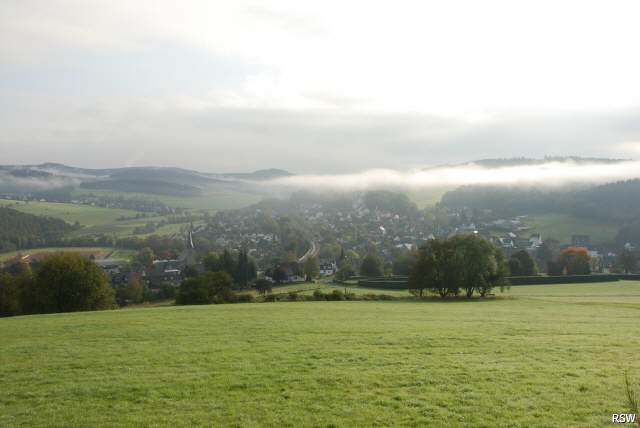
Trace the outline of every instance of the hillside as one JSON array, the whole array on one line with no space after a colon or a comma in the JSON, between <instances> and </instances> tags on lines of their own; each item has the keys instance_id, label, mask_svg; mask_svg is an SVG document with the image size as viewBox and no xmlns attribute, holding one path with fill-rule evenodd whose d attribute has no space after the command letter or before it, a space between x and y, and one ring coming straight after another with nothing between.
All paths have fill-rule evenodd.
<instances>
[{"instance_id":1,"label":"hillside","mask_svg":"<svg viewBox=\"0 0 640 428\"><path fill-rule=\"evenodd\" d=\"M442 196L441 203L450 208L458 208L467 207L472 209L491 210L499 216L510 216L526 214L538 214L561 213L570 214L578 217L625 222L633 220L640 217L640 179L635 179L594 186L539 187L527 186L463 186Z\"/></svg>"},{"instance_id":2,"label":"hillside","mask_svg":"<svg viewBox=\"0 0 640 428\"><path fill-rule=\"evenodd\" d=\"M0 426L395 426L495 426L496 421L508 421L508 426L556 426L559 420L569 420L572 426L605 426L612 412L625 410L624 370L638 380L640 361L636 356L640 283L512 287L510 299L481 302L331 302L275 303L159 308L5 318L0 320Z\"/></svg>"},{"instance_id":3,"label":"hillside","mask_svg":"<svg viewBox=\"0 0 640 428\"><path fill-rule=\"evenodd\" d=\"M0 166L0 193L23 195L36 193L40 197L59 201L63 198L69 198L73 190L78 188L104 190L115 192L170 196L191 197L205 196L212 192L230 191L247 192L257 192L261 190L257 182L292 175L287 171L275 169L268 169L247 173L229 173L225 174L205 173L187 169L168 167L132 167L105 169L78 168L54 163L46 163L38 165L8 165Z\"/></svg>"},{"instance_id":4,"label":"hillside","mask_svg":"<svg viewBox=\"0 0 640 428\"><path fill-rule=\"evenodd\" d=\"M64 235L74 230L74 227L62 220L49 217L43 217L21 212L10 208L0 207L0 251L11 251L26 248L31 248L55 244L59 242Z\"/></svg>"}]
</instances>

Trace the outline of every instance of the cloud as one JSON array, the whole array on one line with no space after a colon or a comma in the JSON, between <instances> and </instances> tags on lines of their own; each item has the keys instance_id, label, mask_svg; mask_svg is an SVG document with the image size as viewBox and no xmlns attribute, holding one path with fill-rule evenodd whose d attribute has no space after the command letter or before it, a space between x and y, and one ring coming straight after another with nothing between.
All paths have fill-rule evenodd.
<instances>
[{"instance_id":1,"label":"cloud","mask_svg":"<svg viewBox=\"0 0 640 428\"><path fill-rule=\"evenodd\" d=\"M640 141L640 84L640 58L633 53L640 29L634 21L640 8L637 1L541 1L527 7L507 0L432 2L313 2L277 0L268 3L251 0L225 1L114 0L110 2L9 0L0 3L0 156L7 163L58 162L97 167L136 164L172 165L223 172L279 167L298 172L346 172L376 168L402 170L479 158L547 155L632 156L638 152L631 146L618 143Z\"/></svg>"},{"instance_id":2,"label":"cloud","mask_svg":"<svg viewBox=\"0 0 640 428\"><path fill-rule=\"evenodd\" d=\"M408 189L412 190L465 185L532 185L561 186L571 184L595 184L640 177L640 161L627 161L616 163L578 163L571 161L564 162L550 162L533 165L529 165L489 168L474 164L446 167L438 167L425 170L415 170L404 172L385 169L378 169L349 174L327 175L301 175L281 178L270 181L264 185L294 189L315 189L329 191L341 191L383 189Z\"/></svg>"},{"instance_id":3,"label":"cloud","mask_svg":"<svg viewBox=\"0 0 640 428\"><path fill-rule=\"evenodd\" d=\"M8 192L12 192L16 191L20 192L27 191L44 191L68 186L73 187L77 186L81 183L81 179L76 177L19 177L11 175L5 172L0 172L0 191Z\"/></svg>"},{"instance_id":4,"label":"cloud","mask_svg":"<svg viewBox=\"0 0 640 428\"><path fill-rule=\"evenodd\" d=\"M425 114L359 114L330 109L300 110L264 108L174 107L176 103L170 99L150 105L144 102L119 106L85 106L71 98L57 97L51 100L44 98L28 98L19 103L0 100L0 155L5 163L22 163L57 162L89 167L115 167L127 164L177 166L212 172L240 172L273 167L286 169L296 173L347 173L377 168L404 171L447 163L457 163L486 158L563 156L571 155L624 158L637 156L636 151L621 151L616 141L640 141L640 133L632 118L640 122L640 109L622 110L605 114L526 115L500 114L487 121L477 122Z\"/></svg>"}]
</instances>

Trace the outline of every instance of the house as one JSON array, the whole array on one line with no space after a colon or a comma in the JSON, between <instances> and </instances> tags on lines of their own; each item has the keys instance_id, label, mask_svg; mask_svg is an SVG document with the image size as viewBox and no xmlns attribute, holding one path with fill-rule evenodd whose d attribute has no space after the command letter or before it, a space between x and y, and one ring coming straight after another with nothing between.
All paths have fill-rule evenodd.
<instances>
[{"instance_id":1,"label":"house","mask_svg":"<svg viewBox=\"0 0 640 428\"><path fill-rule=\"evenodd\" d=\"M590 246L590 237L587 235L572 235L571 240L571 245L575 247L580 247L589 248Z\"/></svg>"},{"instance_id":2,"label":"house","mask_svg":"<svg viewBox=\"0 0 640 428\"><path fill-rule=\"evenodd\" d=\"M325 276L327 276L335 274L338 270L336 260L331 260L333 261L325 261L321 262L319 266L320 270L320 275Z\"/></svg>"},{"instance_id":3,"label":"house","mask_svg":"<svg viewBox=\"0 0 640 428\"><path fill-rule=\"evenodd\" d=\"M543 243L543 241L540 233L531 234L531 235L529 239L530 248L533 249L540 247Z\"/></svg>"},{"instance_id":4,"label":"house","mask_svg":"<svg viewBox=\"0 0 640 428\"><path fill-rule=\"evenodd\" d=\"M169 283L177 286L181 281L181 270L184 266L182 262L178 260L155 260L147 273L146 271L144 277L148 282L150 287L156 287L163 283Z\"/></svg>"}]
</instances>

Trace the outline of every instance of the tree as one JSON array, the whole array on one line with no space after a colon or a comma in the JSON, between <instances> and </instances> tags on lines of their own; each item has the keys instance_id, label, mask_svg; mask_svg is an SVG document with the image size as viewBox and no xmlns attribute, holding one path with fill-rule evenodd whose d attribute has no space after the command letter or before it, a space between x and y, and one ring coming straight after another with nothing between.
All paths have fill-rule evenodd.
<instances>
[{"instance_id":1,"label":"tree","mask_svg":"<svg viewBox=\"0 0 640 428\"><path fill-rule=\"evenodd\" d=\"M255 263L253 259L249 258L251 259L248 259L248 266L247 270L248 274L248 280L251 281L255 280L257 277L257 268Z\"/></svg>"},{"instance_id":2,"label":"tree","mask_svg":"<svg viewBox=\"0 0 640 428\"><path fill-rule=\"evenodd\" d=\"M241 249L238 254L238 259L236 264L236 268L234 277L236 281L241 288L245 288L248 283L248 257L245 250Z\"/></svg>"},{"instance_id":3,"label":"tree","mask_svg":"<svg viewBox=\"0 0 640 428\"><path fill-rule=\"evenodd\" d=\"M409 286L412 293L421 297L426 289L443 297L459 294L462 288L470 298L476 290L483 298L493 287L506 285L506 265L502 252L490 243L482 238L475 235L460 235L444 240L432 240L419 249L416 263L412 267L409 276Z\"/></svg>"},{"instance_id":4,"label":"tree","mask_svg":"<svg viewBox=\"0 0 640 428\"><path fill-rule=\"evenodd\" d=\"M370 277L382 275L382 263L380 259L374 254L370 253L365 256L361 263L360 270L361 275Z\"/></svg>"},{"instance_id":5,"label":"tree","mask_svg":"<svg viewBox=\"0 0 640 428\"><path fill-rule=\"evenodd\" d=\"M273 270L272 277L276 284L280 284L288 279L288 276L284 268L280 266L276 266Z\"/></svg>"},{"instance_id":6,"label":"tree","mask_svg":"<svg viewBox=\"0 0 640 428\"><path fill-rule=\"evenodd\" d=\"M508 286L508 282L506 278L508 267L504 255L501 250L494 246L493 248L492 261L490 262L489 269L484 282L477 289L481 297L485 297L494 287L500 287L501 291L503 291L505 286Z\"/></svg>"},{"instance_id":7,"label":"tree","mask_svg":"<svg viewBox=\"0 0 640 428\"><path fill-rule=\"evenodd\" d=\"M511 276L528 276L536 274L536 268L534 260L531 257L528 252L524 250L520 250L512 255L509 260L509 264Z\"/></svg>"},{"instance_id":8,"label":"tree","mask_svg":"<svg viewBox=\"0 0 640 428\"><path fill-rule=\"evenodd\" d=\"M633 273L636 269L637 261L634 255L630 250L625 248L619 255L617 260L617 264L622 271L626 274Z\"/></svg>"},{"instance_id":9,"label":"tree","mask_svg":"<svg viewBox=\"0 0 640 428\"><path fill-rule=\"evenodd\" d=\"M416 263L418 255L418 251L403 251L393 262L392 268L393 274L406 276L410 273L412 266Z\"/></svg>"},{"instance_id":10,"label":"tree","mask_svg":"<svg viewBox=\"0 0 640 428\"><path fill-rule=\"evenodd\" d=\"M495 248L486 240L476 235L459 235L451 238L452 243L459 258L461 263L458 268L460 272L460 287L464 289L467 297L470 298L476 290L485 290L492 267L495 263Z\"/></svg>"},{"instance_id":11,"label":"tree","mask_svg":"<svg viewBox=\"0 0 640 428\"><path fill-rule=\"evenodd\" d=\"M8 273L0 273L0 317L18 315L21 311L20 290L18 281L16 277Z\"/></svg>"},{"instance_id":12,"label":"tree","mask_svg":"<svg viewBox=\"0 0 640 428\"><path fill-rule=\"evenodd\" d=\"M236 263L232 255L226 248L223 252L221 259L223 271L227 273L232 277L236 275Z\"/></svg>"},{"instance_id":13,"label":"tree","mask_svg":"<svg viewBox=\"0 0 640 428\"><path fill-rule=\"evenodd\" d=\"M176 303L181 305L223 303L232 302L236 299L232 289L233 282L231 276L225 272L210 272L195 278L191 278L184 281L180 285L176 299Z\"/></svg>"},{"instance_id":14,"label":"tree","mask_svg":"<svg viewBox=\"0 0 640 428\"><path fill-rule=\"evenodd\" d=\"M126 300L130 303L142 303L144 296L145 288L138 275L134 274L130 274L128 282L126 288L125 296Z\"/></svg>"},{"instance_id":15,"label":"tree","mask_svg":"<svg viewBox=\"0 0 640 428\"><path fill-rule=\"evenodd\" d=\"M591 273L590 260L587 250L581 247L568 247L562 251L559 257L558 262L562 268L562 272L571 275L587 275Z\"/></svg>"},{"instance_id":16,"label":"tree","mask_svg":"<svg viewBox=\"0 0 640 428\"><path fill-rule=\"evenodd\" d=\"M207 271L212 272L217 272L225 270L223 264L221 257L217 254L213 252L209 252L203 259L203 263Z\"/></svg>"},{"instance_id":17,"label":"tree","mask_svg":"<svg viewBox=\"0 0 640 428\"><path fill-rule=\"evenodd\" d=\"M547 266L548 262L553 259L553 254L551 249L548 244L544 242L536 249L535 256L537 266L543 269Z\"/></svg>"},{"instance_id":18,"label":"tree","mask_svg":"<svg viewBox=\"0 0 640 428\"><path fill-rule=\"evenodd\" d=\"M349 263L344 263L336 273L336 279L339 281L344 281L348 279L356 274L355 270L351 264Z\"/></svg>"},{"instance_id":19,"label":"tree","mask_svg":"<svg viewBox=\"0 0 640 428\"><path fill-rule=\"evenodd\" d=\"M411 272L409 278L409 286L413 293L422 296L425 289L429 290L440 295L443 298L450 295L455 295L459 294L461 279L461 274L459 268L462 263L460 255L456 253L452 240L431 240L424 246L420 248L418 260Z\"/></svg>"},{"instance_id":20,"label":"tree","mask_svg":"<svg viewBox=\"0 0 640 428\"><path fill-rule=\"evenodd\" d=\"M263 295L272 291L272 283L269 281L265 279L259 279L254 283L254 287L257 292Z\"/></svg>"},{"instance_id":21,"label":"tree","mask_svg":"<svg viewBox=\"0 0 640 428\"><path fill-rule=\"evenodd\" d=\"M145 247L138 252L134 257L134 262L139 264L144 267L150 266L155 258L155 254L153 250L149 247Z\"/></svg>"},{"instance_id":22,"label":"tree","mask_svg":"<svg viewBox=\"0 0 640 428\"><path fill-rule=\"evenodd\" d=\"M313 257L308 257L305 261L303 271L305 275L305 280L310 283L319 273L319 263L317 258L312 256Z\"/></svg>"},{"instance_id":23,"label":"tree","mask_svg":"<svg viewBox=\"0 0 640 428\"><path fill-rule=\"evenodd\" d=\"M29 282L28 298L23 309L28 313L51 313L109 309L114 307L114 299L113 292L103 271L93 262L77 254L59 253L50 256L43 261L36 273L34 281Z\"/></svg>"},{"instance_id":24,"label":"tree","mask_svg":"<svg viewBox=\"0 0 640 428\"><path fill-rule=\"evenodd\" d=\"M188 265L183 268L181 274L184 279L189 278L195 277L199 275L198 269L193 265Z\"/></svg>"},{"instance_id":25,"label":"tree","mask_svg":"<svg viewBox=\"0 0 640 428\"><path fill-rule=\"evenodd\" d=\"M547 274L551 276L558 276L563 274L563 267L561 263L557 261L551 260L550 259L547 263Z\"/></svg>"}]
</instances>

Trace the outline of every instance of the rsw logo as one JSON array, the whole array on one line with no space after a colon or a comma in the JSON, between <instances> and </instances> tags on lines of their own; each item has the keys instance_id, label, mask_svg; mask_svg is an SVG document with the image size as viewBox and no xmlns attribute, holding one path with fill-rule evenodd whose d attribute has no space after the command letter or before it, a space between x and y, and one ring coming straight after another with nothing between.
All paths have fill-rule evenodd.
<instances>
[{"instance_id":1,"label":"rsw logo","mask_svg":"<svg viewBox=\"0 0 640 428\"><path fill-rule=\"evenodd\" d=\"M611 419L612 423L616 423L623 424L627 423L630 424L635 422L636 420L636 414L631 413L627 414L624 413L618 414L613 413Z\"/></svg>"}]
</instances>

